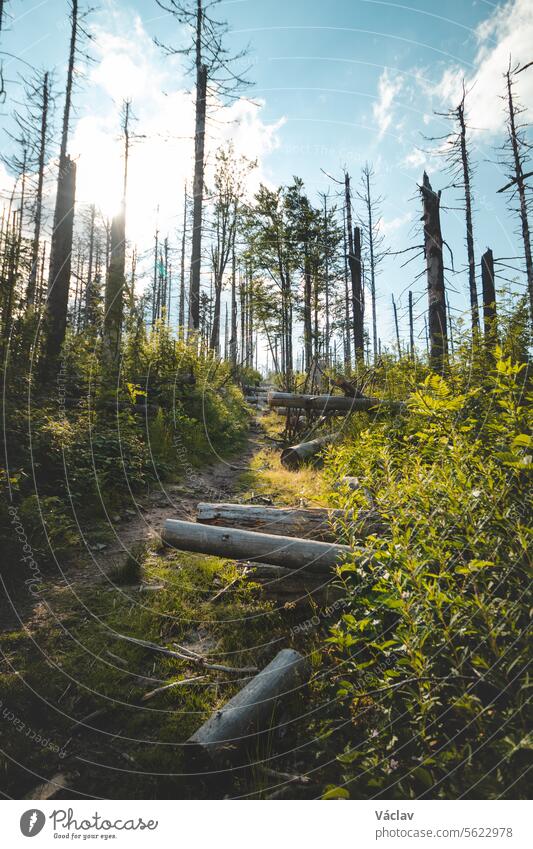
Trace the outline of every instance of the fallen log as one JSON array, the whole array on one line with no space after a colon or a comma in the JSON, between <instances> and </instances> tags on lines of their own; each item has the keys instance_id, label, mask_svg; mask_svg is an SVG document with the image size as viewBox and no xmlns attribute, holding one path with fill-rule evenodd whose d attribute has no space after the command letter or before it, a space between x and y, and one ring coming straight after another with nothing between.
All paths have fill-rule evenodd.
<instances>
[{"instance_id":1,"label":"fallen log","mask_svg":"<svg viewBox=\"0 0 533 849\"><path fill-rule=\"evenodd\" d=\"M267 741L273 730L273 719L280 704L300 689L309 680L310 670L308 662L302 655L291 649L282 649L267 666L244 686L225 706L218 710L195 733L187 742L186 753L194 759L212 761L221 760L234 761L239 752L252 748L256 751L259 743Z\"/></svg>"},{"instance_id":2,"label":"fallen log","mask_svg":"<svg viewBox=\"0 0 533 849\"><path fill-rule=\"evenodd\" d=\"M197 521L203 524L247 529L277 535L292 536L323 541L335 542L337 538L331 525L336 521L347 521L350 517L348 512L340 509L312 508L280 508L258 505L223 503L202 503L197 506Z\"/></svg>"},{"instance_id":3,"label":"fallen log","mask_svg":"<svg viewBox=\"0 0 533 849\"><path fill-rule=\"evenodd\" d=\"M291 469L296 469L305 462L311 459L329 444L337 442L340 438L340 433L335 433L322 436L310 441L300 443L296 445L285 448L281 453L281 462L284 467Z\"/></svg>"},{"instance_id":4,"label":"fallen log","mask_svg":"<svg viewBox=\"0 0 533 849\"><path fill-rule=\"evenodd\" d=\"M355 412L375 411L379 408L387 409L393 412L399 412L405 410L405 403L400 401L392 401L375 398L355 398L332 395L311 395L277 392L270 392L267 397L268 405L273 408L281 407L320 411L334 411L344 414Z\"/></svg>"},{"instance_id":5,"label":"fallen log","mask_svg":"<svg viewBox=\"0 0 533 849\"><path fill-rule=\"evenodd\" d=\"M280 536L224 527L218 527L171 519L167 519L164 524L162 536L163 541L176 549L212 555L224 558L264 563L296 569L306 568L314 572L328 571L341 562L351 550L348 546L284 536Z\"/></svg>"},{"instance_id":6,"label":"fallen log","mask_svg":"<svg viewBox=\"0 0 533 849\"><path fill-rule=\"evenodd\" d=\"M343 533L350 530L360 537L382 532L385 526L376 511L356 511L326 508L279 508L257 504L207 503L200 502L197 508L197 522L209 525L239 528L277 535L296 537L326 542L336 542ZM341 479L347 488L352 489L351 483L355 478Z\"/></svg>"}]
</instances>

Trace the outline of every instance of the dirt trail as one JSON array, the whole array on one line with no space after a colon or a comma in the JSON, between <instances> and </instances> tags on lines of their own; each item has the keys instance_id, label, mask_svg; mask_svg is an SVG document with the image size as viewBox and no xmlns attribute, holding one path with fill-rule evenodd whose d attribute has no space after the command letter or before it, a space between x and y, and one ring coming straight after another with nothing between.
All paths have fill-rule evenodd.
<instances>
[{"instance_id":1,"label":"dirt trail","mask_svg":"<svg viewBox=\"0 0 533 849\"><path fill-rule=\"evenodd\" d=\"M108 527L112 527L112 539L107 542L90 545L82 540L76 553L61 561L60 571L44 571L42 586L38 595L44 599L52 597L69 585L78 588L93 586L104 580L104 576L126 559L129 553L134 553L138 545L160 537L164 521L169 518L194 520L199 501L230 500L236 494L238 477L248 469L255 454L265 446L260 423L253 418L245 444L235 457L228 459L218 459L200 469L188 469L182 480L172 483L161 482L160 488L143 497L131 497L120 516L110 513ZM5 587L0 600L0 633L17 630L23 626L31 631L42 622L46 614L46 605L38 598L32 597L25 586L14 585Z\"/></svg>"}]
</instances>

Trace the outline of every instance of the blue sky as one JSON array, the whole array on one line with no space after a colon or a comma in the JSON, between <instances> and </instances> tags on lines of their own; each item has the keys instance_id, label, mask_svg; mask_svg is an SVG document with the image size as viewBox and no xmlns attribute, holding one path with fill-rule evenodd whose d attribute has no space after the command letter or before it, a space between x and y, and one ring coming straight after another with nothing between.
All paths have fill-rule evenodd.
<instances>
[{"instance_id":1,"label":"blue sky","mask_svg":"<svg viewBox=\"0 0 533 849\"><path fill-rule=\"evenodd\" d=\"M420 242L417 184L426 166L435 188L444 188L448 182L440 161L424 153L422 134L441 135L446 127L432 112L455 104L462 74L472 86L470 113L474 136L477 259L488 244L497 256L514 256L519 250L515 224L497 190L506 180L492 163L503 131L502 78L510 52L517 61L530 61L533 38L533 2L524 0L495 3L484 0L412 0L403 4L392 0L236 0L220 3L220 13L230 22L230 43L237 49L250 42L253 85L248 94L258 106L239 102L220 114L221 123L213 126L212 151L222 138L235 137L238 150L260 156L257 177L277 185L299 174L312 197L332 186L320 169L339 176L345 165L356 183L365 160L374 164L377 192L383 196L383 230L390 248L398 249ZM193 105L181 60L165 58L152 42L154 35L179 44L183 33L153 0L102 0L90 20L95 39L91 48L96 63L82 71L72 129L71 151L79 157L81 204L94 199L111 203L117 163L118 108L122 96L131 96L138 120L136 130L147 138L137 143L131 189L133 206L130 236L143 247L149 244L159 203L158 225L172 236L178 226L182 183L188 175ZM65 0L10 0L10 17L1 47L38 67L54 67L61 88L68 43ZM379 331L384 340L392 338L390 295L401 298L401 317L407 304L406 288L423 295L423 279L413 283L423 261L400 268L401 260L387 260L378 281ZM443 213L444 236L452 248L457 270L466 263L461 214L451 209ZM8 98L3 108L3 123L20 91L16 82L21 63L7 60ZM458 315L465 308L466 277L459 273L450 279L450 300ZM533 71L523 73L518 90L525 104L533 109ZM443 195L443 205L456 208L456 193L450 188Z\"/></svg>"}]
</instances>

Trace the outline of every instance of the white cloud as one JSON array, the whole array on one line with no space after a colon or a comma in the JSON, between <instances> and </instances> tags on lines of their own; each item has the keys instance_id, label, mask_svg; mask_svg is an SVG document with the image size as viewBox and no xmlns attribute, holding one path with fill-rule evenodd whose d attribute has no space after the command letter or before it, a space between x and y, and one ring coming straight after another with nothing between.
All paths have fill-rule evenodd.
<instances>
[{"instance_id":1,"label":"white cloud","mask_svg":"<svg viewBox=\"0 0 533 849\"><path fill-rule=\"evenodd\" d=\"M395 98L401 89L403 84L403 80L400 76L392 77L386 67L379 79L378 86L378 100L373 106L373 116L378 127L379 137L381 139L388 129L392 120L392 110Z\"/></svg>"},{"instance_id":2,"label":"white cloud","mask_svg":"<svg viewBox=\"0 0 533 849\"><path fill-rule=\"evenodd\" d=\"M90 70L89 110L75 125L69 149L78 161L77 202L80 207L95 202L109 217L118 207L121 191L123 156L120 125L120 108L123 98L131 98L134 116L128 178L128 240L142 251L151 245L156 225L162 234L172 236L181 221L183 184L192 180L195 95L184 76L180 58L165 56L154 44L139 18L126 17L115 9L107 11L95 30L94 51L98 63ZM222 142L232 139L237 153L259 160L259 168L253 173L250 191L254 190L261 178L261 159L278 145L277 133L284 120L269 124L262 119L263 104L239 99L227 106L211 101L214 120L209 121L206 145L208 181L215 152Z\"/></svg>"},{"instance_id":3,"label":"white cloud","mask_svg":"<svg viewBox=\"0 0 533 849\"><path fill-rule=\"evenodd\" d=\"M529 0L508 0L491 14L489 18L480 24L476 31L478 47L474 62L475 68L473 73L467 74L458 66L447 68L437 86L436 92L447 104L456 105L461 96L462 77L466 76L467 89L471 89L469 100L469 119L472 127L495 133L501 132L505 121L504 107L497 96L504 93L503 75L507 69L511 56L513 63L528 63L532 57L531 46L533 42L533 3ZM524 106L533 109L533 68L517 78L517 92Z\"/></svg>"},{"instance_id":4,"label":"white cloud","mask_svg":"<svg viewBox=\"0 0 533 849\"><path fill-rule=\"evenodd\" d=\"M389 237L401 229L407 224L412 222L412 212L407 212L388 220L382 218L379 223L379 230L384 236Z\"/></svg>"}]
</instances>

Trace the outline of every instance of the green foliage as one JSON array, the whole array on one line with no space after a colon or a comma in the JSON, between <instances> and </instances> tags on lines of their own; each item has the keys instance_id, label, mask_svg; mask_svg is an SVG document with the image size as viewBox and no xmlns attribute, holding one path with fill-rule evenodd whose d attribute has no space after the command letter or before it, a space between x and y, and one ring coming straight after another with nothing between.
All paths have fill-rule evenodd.
<instances>
[{"instance_id":1,"label":"green foliage","mask_svg":"<svg viewBox=\"0 0 533 849\"><path fill-rule=\"evenodd\" d=\"M113 390L102 382L93 341L81 334L67 338L56 386L48 390L45 396L33 395L30 411L16 401L6 406L6 441L12 504L21 509L34 552L45 562L53 551L68 549L79 540L78 520L92 527L136 493L147 494L155 483L181 476L189 467L234 450L243 438L249 415L242 393L232 381L231 366L174 339L167 325L161 323L149 337L133 327L124 340L124 354L120 385ZM13 552L12 562L18 562L16 556L19 545L6 509L0 515L0 538Z\"/></svg>"},{"instance_id":2,"label":"green foliage","mask_svg":"<svg viewBox=\"0 0 533 849\"><path fill-rule=\"evenodd\" d=\"M384 519L389 533L359 541L349 526L354 556L338 570L349 606L327 641L343 672L335 679L335 690L350 729L342 741L335 784L347 786L353 796L409 798L414 796L492 798L508 792L511 798L527 795L525 776L530 746L527 735L527 632L529 616L525 593L529 577L528 549L531 543L530 480L531 458L531 396L526 392L525 367L496 349L493 369L476 385L462 382L452 371L449 380L429 374L410 392L407 416L353 425L351 438L328 454L327 473L332 481L346 474L357 476L362 487L352 493L340 492L335 496L338 506L360 509L372 506Z\"/></svg>"}]
</instances>

